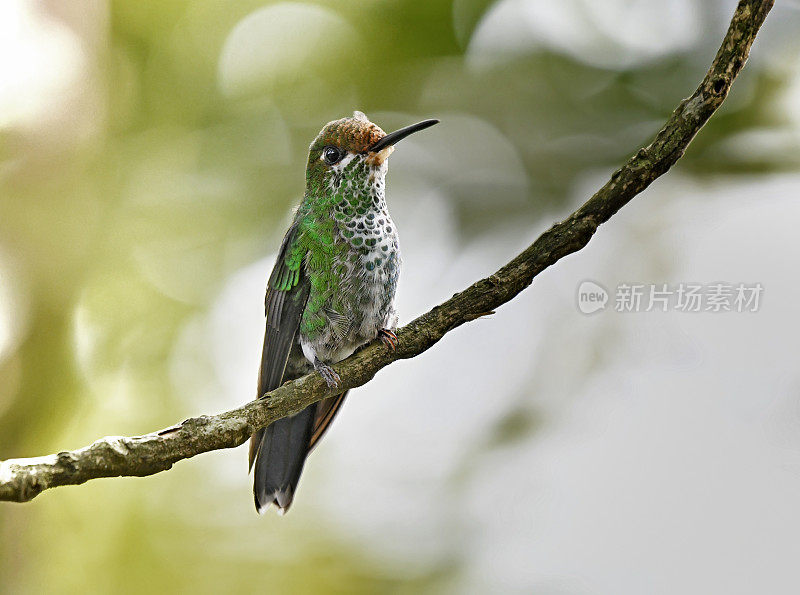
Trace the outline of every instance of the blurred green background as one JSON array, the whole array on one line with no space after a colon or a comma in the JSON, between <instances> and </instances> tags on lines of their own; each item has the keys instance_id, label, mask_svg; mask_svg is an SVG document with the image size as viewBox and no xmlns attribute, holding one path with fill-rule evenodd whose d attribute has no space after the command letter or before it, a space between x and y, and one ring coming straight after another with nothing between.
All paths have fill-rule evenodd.
<instances>
[{"instance_id":1,"label":"blurred green background","mask_svg":"<svg viewBox=\"0 0 800 595\"><path fill-rule=\"evenodd\" d=\"M4 0L0 6L0 458L31 456L79 447L103 435L146 433L192 415L223 410L253 398L263 323L263 289L273 256L301 193L307 145L326 122L360 109L387 131L430 116L443 123L399 146L391 161L388 197L407 255L399 296L403 323L505 262L544 228L587 198L618 164L653 135L681 98L692 92L714 55L736 2L720 1L369 0L286 2L242 0ZM787 587L793 545L763 561L755 543L783 543L799 520L787 497L800 489L797 428L795 340L790 334L796 249L786 222L796 221L800 149L799 4L779 1L730 97L673 171L599 232L597 240L494 317L459 330L423 358L395 365L352 397L334 430L310 460L295 507L285 519L253 512L244 450L210 453L152 478L104 480L45 493L27 505L0 504L0 591L9 593L162 592L515 592L566 593L745 592L748 586ZM766 310L749 317L581 316L574 306L574 290L585 277L604 282L763 281ZM718 455L733 465L714 487L706 483L721 467L697 454L722 436L747 449ZM740 483L765 486L707 528L696 529ZM643 433L611 448L620 408ZM737 408L730 427L718 419L738 390L764 398ZM655 468L663 484L689 486L675 494L660 483L631 485L642 469ZM677 433L687 419L702 420L693 439ZM675 455L674 442L690 443L692 456ZM735 356L718 351L720 344L742 346ZM553 470L561 462L575 472L568 479ZM768 480L748 472L783 468ZM721 546L720 559L694 565ZM598 491L621 508L611 515ZM656 381L657 371L687 384ZM780 518L765 522L764 507ZM738 212L742 225L724 222Z\"/></svg>"}]
</instances>

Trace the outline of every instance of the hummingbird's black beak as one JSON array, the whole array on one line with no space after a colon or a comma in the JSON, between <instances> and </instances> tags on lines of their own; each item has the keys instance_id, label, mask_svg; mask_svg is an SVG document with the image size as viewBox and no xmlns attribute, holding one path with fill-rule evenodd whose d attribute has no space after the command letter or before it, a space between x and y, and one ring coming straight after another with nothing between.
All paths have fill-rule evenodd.
<instances>
[{"instance_id":1,"label":"hummingbird's black beak","mask_svg":"<svg viewBox=\"0 0 800 595\"><path fill-rule=\"evenodd\" d=\"M395 144L401 140L414 133L423 130L440 122L436 119L429 119L403 128L388 134L375 143L369 148L369 152L376 153L387 147Z\"/></svg>"}]
</instances>

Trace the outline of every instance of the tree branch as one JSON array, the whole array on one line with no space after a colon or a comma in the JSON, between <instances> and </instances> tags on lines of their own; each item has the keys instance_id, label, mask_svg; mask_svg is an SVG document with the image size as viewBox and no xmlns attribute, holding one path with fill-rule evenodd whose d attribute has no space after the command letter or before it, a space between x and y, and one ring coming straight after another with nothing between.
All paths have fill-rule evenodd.
<instances>
[{"instance_id":1,"label":"tree branch","mask_svg":"<svg viewBox=\"0 0 800 595\"><path fill-rule=\"evenodd\" d=\"M394 353L376 342L335 366L346 390L369 382L379 370L397 360L415 357L428 349L454 328L490 312L512 299L528 286L539 273L565 256L583 248L589 241L597 228L672 166L680 158L695 135L726 98L732 83L744 65L755 37L775 0L740 0L721 46L707 74L693 94L681 102L649 145L641 149L612 175L611 179L574 213L544 233L529 247L494 274L481 280L429 311L398 331L399 345ZM209 451L240 446L258 429L278 419L298 412L309 405L333 394L318 374L311 374L286 384L256 400L226 413L193 418L159 432L136 437L107 437L79 450L34 458L13 459L0 462L0 500L27 502L46 489L64 485L79 485L93 478L124 476L146 476L169 469L176 462Z\"/></svg>"}]
</instances>

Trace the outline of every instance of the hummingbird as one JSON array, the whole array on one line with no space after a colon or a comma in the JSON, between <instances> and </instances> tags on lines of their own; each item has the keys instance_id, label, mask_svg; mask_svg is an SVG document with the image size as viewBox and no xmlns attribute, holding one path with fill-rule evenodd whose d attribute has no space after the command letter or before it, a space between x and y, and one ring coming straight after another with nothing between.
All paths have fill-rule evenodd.
<instances>
[{"instance_id":1,"label":"hummingbird","mask_svg":"<svg viewBox=\"0 0 800 595\"><path fill-rule=\"evenodd\" d=\"M341 380L331 365L341 361L369 342L380 340L390 349L397 349L395 296L402 261L396 227L389 214L385 197L385 180L389 157L398 141L439 122L431 118L388 134L357 110L352 116L327 123L309 147L304 196L285 235L267 285L265 301L266 328L258 381L259 397L287 382L316 370L331 389L339 387ZM256 509L261 514L273 503L283 515L292 503L307 456L324 435L346 398L347 390L309 406L293 416L283 418L256 432L250 439L249 464L254 473L253 488Z\"/></svg>"}]
</instances>

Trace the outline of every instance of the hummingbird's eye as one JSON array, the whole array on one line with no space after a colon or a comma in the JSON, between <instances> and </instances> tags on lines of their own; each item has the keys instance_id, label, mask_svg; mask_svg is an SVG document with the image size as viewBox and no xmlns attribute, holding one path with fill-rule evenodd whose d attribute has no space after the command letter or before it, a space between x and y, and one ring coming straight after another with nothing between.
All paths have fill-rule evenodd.
<instances>
[{"instance_id":1,"label":"hummingbird's eye","mask_svg":"<svg viewBox=\"0 0 800 595\"><path fill-rule=\"evenodd\" d=\"M323 149L322 157L328 165L333 165L341 160L342 156L342 152L336 147L332 146L328 146Z\"/></svg>"}]
</instances>

